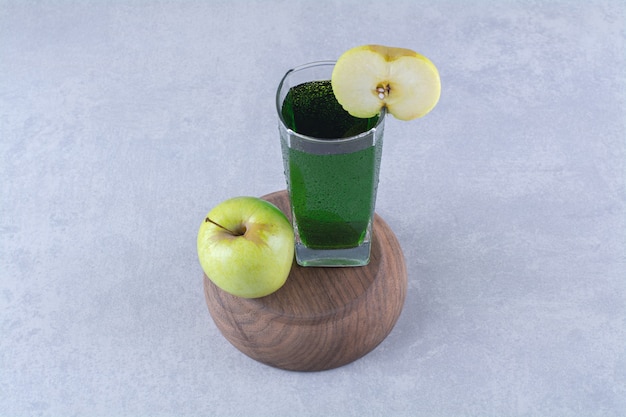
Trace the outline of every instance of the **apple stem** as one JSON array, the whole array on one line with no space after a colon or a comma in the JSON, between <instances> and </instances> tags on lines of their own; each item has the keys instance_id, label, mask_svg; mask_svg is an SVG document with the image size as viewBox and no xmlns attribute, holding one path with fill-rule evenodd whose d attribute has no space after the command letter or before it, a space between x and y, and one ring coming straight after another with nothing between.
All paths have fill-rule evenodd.
<instances>
[{"instance_id":1,"label":"apple stem","mask_svg":"<svg viewBox=\"0 0 626 417\"><path fill-rule=\"evenodd\" d=\"M227 228L212 220L208 217L206 217L205 222L209 222L226 231L229 233L234 236L242 236L244 233L245 235L245 227L242 233L235 232Z\"/></svg>"}]
</instances>

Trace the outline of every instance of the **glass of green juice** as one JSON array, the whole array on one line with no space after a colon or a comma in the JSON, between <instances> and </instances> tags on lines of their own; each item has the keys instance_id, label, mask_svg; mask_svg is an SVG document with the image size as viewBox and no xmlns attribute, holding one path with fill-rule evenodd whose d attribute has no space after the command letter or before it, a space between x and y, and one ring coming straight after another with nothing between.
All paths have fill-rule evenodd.
<instances>
[{"instance_id":1,"label":"glass of green juice","mask_svg":"<svg viewBox=\"0 0 626 417\"><path fill-rule=\"evenodd\" d=\"M347 113L335 99L330 81L335 61L321 61L300 66L288 71L281 80L276 97L283 161L291 209L292 221L296 237L295 250L297 263L302 266L361 266L369 264L373 221L382 152L385 109L370 119L356 118Z\"/></svg>"}]
</instances>

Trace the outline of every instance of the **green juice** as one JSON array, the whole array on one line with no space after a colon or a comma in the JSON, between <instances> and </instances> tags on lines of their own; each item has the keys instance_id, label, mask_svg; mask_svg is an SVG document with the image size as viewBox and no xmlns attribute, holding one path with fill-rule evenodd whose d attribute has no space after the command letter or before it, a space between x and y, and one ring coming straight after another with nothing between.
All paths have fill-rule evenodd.
<instances>
[{"instance_id":1,"label":"green juice","mask_svg":"<svg viewBox=\"0 0 626 417\"><path fill-rule=\"evenodd\" d=\"M305 246L314 249L336 249L357 247L363 242L374 208L382 146L370 146L348 153L326 154L312 153L285 146L283 148L291 202L300 239ZM356 135L369 130L377 124L378 116L368 119L355 118L347 113L336 100L329 81L315 81L298 85L290 89L282 105L282 116L288 127L297 133L329 141Z\"/></svg>"}]
</instances>

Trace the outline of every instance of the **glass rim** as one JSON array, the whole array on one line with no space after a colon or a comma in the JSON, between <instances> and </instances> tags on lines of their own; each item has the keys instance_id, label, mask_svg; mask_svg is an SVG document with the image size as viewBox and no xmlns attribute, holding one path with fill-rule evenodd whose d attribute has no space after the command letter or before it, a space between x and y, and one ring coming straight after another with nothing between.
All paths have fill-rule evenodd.
<instances>
[{"instance_id":1,"label":"glass rim","mask_svg":"<svg viewBox=\"0 0 626 417\"><path fill-rule=\"evenodd\" d=\"M284 74L278 86L275 97L276 108L280 122L290 135L296 136L301 140L313 143L329 143L330 140L333 143L343 143L351 141L355 141L376 131L383 122L387 112L384 106L381 109L378 120L374 126L368 130L353 136L342 138L319 138L302 134L290 129L285 122L282 115L282 103L280 100L280 93L287 78L292 73L314 67L323 66L335 65L336 61L334 60L321 60L300 65L290 69Z\"/></svg>"}]
</instances>

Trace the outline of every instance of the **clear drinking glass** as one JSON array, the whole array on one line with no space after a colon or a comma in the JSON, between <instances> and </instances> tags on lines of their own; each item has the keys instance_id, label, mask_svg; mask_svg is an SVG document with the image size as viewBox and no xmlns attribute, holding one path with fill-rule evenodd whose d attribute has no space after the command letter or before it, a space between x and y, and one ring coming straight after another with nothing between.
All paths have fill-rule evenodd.
<instances>
[{"instance_id":1,"label":"clear drinking glass","mask_svg":"<svg viewBox=\"0 0 626 417\"><path fill-rule=\"evenodd\" d=\"M285 74L278 88L276 99L284 167L296 239L296 261L303 266L360 266L369 264L372 228L382 151L385 111L370 119L354 119L340 108L327 107L325 99L310 105L310 115L302 112L289 92L292 87L318 81L326 81L326 86L307 90L309 95L316 95L320 91L328 92L334 61L324 61L307 64L293 69ZM326 128L335 124L341 124L342 134L336 135L337 130ZM306 130L320 133L306 134L300 130Z\"/></svg>"}]
</instances>

